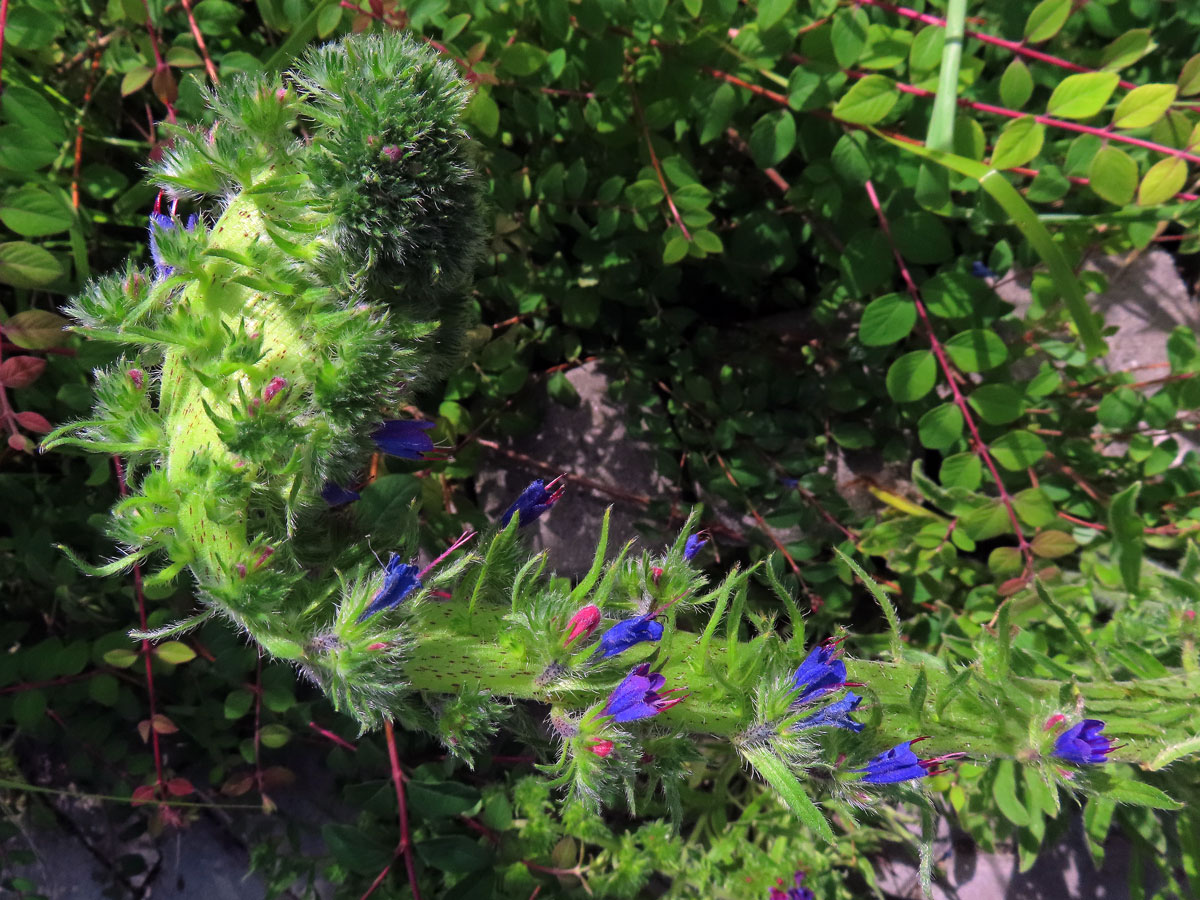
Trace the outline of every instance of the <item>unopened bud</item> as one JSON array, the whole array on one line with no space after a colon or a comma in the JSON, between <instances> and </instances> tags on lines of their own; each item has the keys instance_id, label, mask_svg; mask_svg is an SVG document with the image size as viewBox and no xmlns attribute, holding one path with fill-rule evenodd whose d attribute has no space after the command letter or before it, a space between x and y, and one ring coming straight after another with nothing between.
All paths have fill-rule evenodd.
<instances>
[{"instance_id":1,"label":"unopened bud","mask_svg":"<svg viewBox=\"0 0 1200 900\"><path fill-rule=\"evenodd\" d=\"M145 381L144 374L140 369L134 368L128 370L127 374L136 389L141 390L144 388Z\"/></svg>"},{"instance_id":2,"label":"unopened bud","mask_svg":"<svg viewBox=\"0 0 1200 900\"><path fill-rule=\"evenodd\" d=\"M651 572L653 581L656 586L664 573L664 570L660 567L653 567Z\"/></svg>"},{"instance_id":3,"label":"unopened bud","mask_svg":"<svg viewBox=\"0 0 1200 900\"><path fill-rule=\"evenodd\" d=\"M598 740L594 739L588 748L593 754L605 759L611 753L614 748L614 742L610 740Z\"/></svg>"},{"instance_id":4,"label":"unopened bud","mask_svg":"<svg viewBox=\"0 0 1200 900\"><path fill-rule=\"evenodd\" d=\"M402 151L400 147L396 145L389 145L383 148L382 153L392 162L396 162L402 157Z\"/></svg>"},{"instance_id":5,"label":"unopened bud","mask_svg":"<svg viewBox=\"0 0 1200 900\"><path fill-rule=\"evenodd\" d=\"M367 649L371 651L376 651L385 649L389 646L387 642L375 642L369 645L368 645Z\"/></svg>"}]
</instances>

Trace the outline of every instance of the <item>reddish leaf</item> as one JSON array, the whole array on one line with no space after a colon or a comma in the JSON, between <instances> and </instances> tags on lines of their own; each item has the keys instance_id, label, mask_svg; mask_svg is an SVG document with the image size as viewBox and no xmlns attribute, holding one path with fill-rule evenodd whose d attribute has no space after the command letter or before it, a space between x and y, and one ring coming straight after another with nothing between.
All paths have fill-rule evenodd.
<instances>
[{"instance_id":1,"label":"reddish leaf","mask_svg":"<svg viewBox=\"0 0 1200 900\"><path fill-rule=\"evenodd\" d=\"M1029 577L1022 575L1007 580L1000 585L997 591L1000 596L1005 597L1011 596L1017 593L1027 586L1029 582Z\"/></svg>"},{"instance_id":2,"label":"reddish leaf","mask_svg":"<svg viewBox=\"0 0 1200 900\"><path fill-rule=\"evenodd\" d=\"M144 743L149 742L150 732L150 720L143 720L138 723L137 729Z\"/></svg>"},{"instance_id":3,"label":"reddish leaf","mask_svg":"<svg viewBox=\"0 0 1200 900\"><path fill-rule=\"evenodd\" d=\"M151 82L151 86L159 100L165 105L173 105L178 97L178 87L175 79L169 68L164 65L154 73Z\"/></svg>"},{"instance_id":4,"label":"reddish leaf","mask_svg":"<svg viewBox=\"0 0 1200 900\"><path fill-rule=\"evenodd\" d=\"M28 452L32 450L33 442L23 435L14 433L9 435L7 441L10 448L19 452Z\"/></svg>"},{"instance_id":5,"label":"reddish leaf","mask_svg":"<svg viewBox=\"0 0 1200 900\"><path fill-rule=\"evenodd\" d=\"M166 785L167 791L173 796L179 797L186 796L194 792L195 788L187 778L178 777L169 780Z\"/></svg>"},{"instance_id":6,"label":"reddish leaf","mask_svg":"<svg viewBox=\"0 0 1200 900\"><path fill-rule=\"evenodd\" d=\"M163 714L156 714L153 719L155 731L160 734L169 734L177 732L179 729L170 718Z\"/></svg>"},{"instance_id":7,"label":"reddish leaf","mask_svg":"<svg viewBox=\"0 0 1200 900\"><path fill-rule=\"evenodd\" d=\"M248 792L252 787L254 783L254 779L253 775L249 773L231 776L221 787L220 792L226 796L240 796Z\"/></svg>"},{"instance_id":8,"label":"reddish leaf","mask_svg":"<svg viewBox=\"0 0 1200 900\"><path fill-rule=\"evenodd\" d=\"M136 788L133 792L131 799L131 804L135 806L154 801L156 799L154 786L148 785L143 785Z\"/></svg>"},{"instance_id":9,"label":"reddish leaf","mask_svg":"<svg viewBox=\"0 0 1200 900\"><path fill-rule=\"evenodd\" d=\"M22 348L39 350L59 346L66 341L69 336L63 329L68 323L66 319L54 313L44 310L32 309L15 314L4 323L1 329L11 342Z\"/></svg>"},{"instance_id":10,"label":"reddish leaf","mask_svg":"<svg viewBox=\"0 0 1200 900\"><path fill-rule=\"evenodd\" d=\"M0 385L11 388L24 388L33 383L41 374L45 368L46 360L30 356L16 356L5 360L0 365Z\"/></svg>"},{"instance_id":11,"label":"reddish leaf","mask_svg":"<svg viewBox=\"0 0 1200 900\"><path fill-rule=\"evenodd\" d=\"M52 428L51 423L42 415L38 413L30 411L16 413L16 420L23 427L31 431L38 433L42 433L49 432Z\"/></svg>"}]
</instances>

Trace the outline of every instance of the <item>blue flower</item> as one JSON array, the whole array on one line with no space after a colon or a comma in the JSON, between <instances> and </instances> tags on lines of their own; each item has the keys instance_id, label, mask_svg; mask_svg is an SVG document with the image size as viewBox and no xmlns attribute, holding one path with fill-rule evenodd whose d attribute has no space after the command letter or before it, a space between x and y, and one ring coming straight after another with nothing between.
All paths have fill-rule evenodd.
<instances>
[{"instance_id":1,"label":"blue flower","mask_svg":"<svg viewBox=\"0 0 1200 900\"><path fill-rule=\"evenodd\" d=\"M995 274L986 264L978 260L972 261L971 274L975 277L980 279L991 278L996 278Z\"/></svg>"},{"instance_id":2,"label":"blue flower","mask_svg":"<svg viewBox=\"0 0 1200 900\"><path fill-rule=\"evenodd\" d=\"M383 585L357 620L360 623L382 610L397 607L410 593L423 586L418 576L419 571L417 566L400 562L399 556L393 556L386 565Z\"/></svg>"},{"instance_id":3,"label":"blue flower","mask_svg":"<svg viewBox=\"0 0 1200 900\"><path fill-rule=\"evenodd\" d=\"M534 479L499 519L500 528L506 527L514 515L519 515L519 527L524 527L534 521L543 513L554 505L561 497L565 488L561 486L556 486L560 479L556 479L546 485L541 479Z\"/></svg>"},{"instance_id":4,"label":"blue flower","mask_svg":"<svg viewBox=\"0 0 1200 900\"><path fill-rule=\"evenodd\" d=\"M835 657L837 649L835 644L826 643L813 649L805 660L797 669L793 677L794 688L799 694L792 702L793 706L805 705L832 691L836 690L845 683L847 674L844 662Z\"/></svg>"},{"instance_id":5,"label":"blue flower","mask_svg":"<svg viewBox=\"0 0 1200 900\"><path fill-rule=\"evenodd\" d=\"M900 744L870 760L864 768L851 770L855 773L863 773L862 783L887 784L922 778L928 775L942 774L945 770L939 769L938 765L944 761L964 757L964 753L956 752L929 759L919 759L911 748L913 744L926 738L919 738Z\"/></svg>"},{"instance_id":6,"label":"blue flower","mask_svg":"<svg viewBox=\"0 0 1200 900\"><path fill-rule=\"evenodd\" d=\"M694 534L689 536L685 544L684 553L684 559L690 562L708 541L699 534Z\"/></svg>"},{"instance_id":7,"label":"blue flower","mask_svg":"<svg viewBox=\"0 0 1200 900\"><path fill-rule=\"evenodd\" d=\"M683 701L684 696L669 697L678 689L658 692L665 682L665 677L660 673L650 673L650 663L642 663L634 668L613 691L600 714L612 716L615 722L622 723L652 717Z\"/></svg>"},{"instance_id":8,"label":"blue flower","mask_svg":"<svg viewBox=\"0 0 1200 900\"><path fill-rule=\"evenodd\" d=\"M775 887L770 888L770 900L815 900L815 895L812 890L804 887L802 883L805 875L802 871L795 871L794 876L794 887L785 890Z\"/></svg>"},{"instance_id":9,"label":"blue flower","mask_svg":"<svg viewBox=\"0 0 1200 900\"><path fill-rule=\"evenodd\" d=\"M434 450L433 440L424 432L434 427L436 423L413 420L387 420L371 434L371 438L379 449L389 455L412 460L422 459L422 454Z\"/></svg>"},{"instance_id":10,"label":"blue flower","mask_svg":"<svg viewBox=\"0 0 1200 900\"><path fill-rule=\"evenodd\" d=\"M173 274L174 268L166 264L158 248L157 234L160 229L165 231L172 230L177 226L173 217L157 212L152 212L149 217L149 245L152 259L155 269L155 280L161 280L169 277ZM196 215L190 215L184 228L188 233L194 230L198 221Z\"/></svg>"},{"instance_id":11,"label":"blue flower","mask_svg":"<svg viewBox=\"0 0 1200 900\"><path fill-rule=\"evenodd\" d=\"M354 502L360 499L360 494L352 489L345 488L329 480L325 484L321 492L322 499L331 507L337 507Z\"/></svg>"},{"instance_id":12,"label":"blue flower","mask_svg":"<svg viewBox=\"0 0 1200 900\"><path fill-rule=\"evenodd\" d=\"M1116 749L1115 741L1101 733L1106 723L1096 719L1084 719L1064 732L1055 740L1053 754L1059 758L1078 765L1105 763L1107 755Z\"/></svg>"},{"instance_id":13,"label":"blue flower","mask_svg":"<svg viewBox=\"0 0 1200 900\"><path fill-rule=\"evenodd\" d=\"M656 642L661 639L664 629L662 625L654 620L651 615L643 615L624 620L611 627L600 638L594 653L602 658L608 658L619 654L639 643L649 641Z\"/></svg>"},{"instance_id":14,"label":"blue flower","mask_svg":"<svg viewBox=\"0 0 1200 900\"><path fill-rule=\"evenodd\" d=\"M863 698L851 692L847 692L844 697L819 711L801 720L794 726L794 730L801 730L824 727L834 727L846 729L856 733L861 732L865 726L851 719L850 715L861 703Z\"/></svg>"}]
</instances>

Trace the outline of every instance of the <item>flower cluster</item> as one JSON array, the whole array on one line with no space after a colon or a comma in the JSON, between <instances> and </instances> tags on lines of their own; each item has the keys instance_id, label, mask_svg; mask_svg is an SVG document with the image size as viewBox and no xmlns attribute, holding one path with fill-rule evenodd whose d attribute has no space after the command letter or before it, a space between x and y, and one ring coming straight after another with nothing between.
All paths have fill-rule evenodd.
<instances>
[{"instance_id":1,"label":"flower cluster","mask_svg":"<svg viewBox=\"0 0 1200 900\"><path fill-rule=\"evenodd\" d=\"M801 709L840 689L857 685L846 680L847 672L845 664L839 657L839 640L833 639L813 649L792 675L792 689L795 696L791 703L791 710ZM873 758L863 768L850 770L854 774L859 774L863 783L888 784L912 780L939 773L938 765L945 761L962 757L962 753L953 753L930 759L919 759L912 749L912 745L926 738L917 738L898 745ZM840 728L859 734L865 726L850 717L864 698L848 690L844 696L796 722L792 727L796 731L820 728Z\"/></svg>"},{"instance_id":2,"label":"flower cluster","mask_svg":"<svg viewBox=\"0 0 1200 900\"><path fill-rule=\"evenodd\" d=\"M795 871L793 878L794 887L785 889L773 886L770 890L769 900L815 900L815 894L811 889L804 887L802 883L805 877L805 873L801 871Z\"/></svg>"},{"instance_id":3,"label":"flower cluster","mask_svg":"<svg viewBox=\"0 0 1200 900\"><path fill-rule=\"evenodd\" d=\"M1108 755L1118 748L1115 742L1103 733L1104 721L1096 719L1084 719L1063 732L1055 739L1052 752L1053 756L1076 765L1100 764L1106 762ZM1051 718L1047 724L1047 730L1055 728L1065 720L1064 716L1058 715Z\"/></svg>"}]
</instances>

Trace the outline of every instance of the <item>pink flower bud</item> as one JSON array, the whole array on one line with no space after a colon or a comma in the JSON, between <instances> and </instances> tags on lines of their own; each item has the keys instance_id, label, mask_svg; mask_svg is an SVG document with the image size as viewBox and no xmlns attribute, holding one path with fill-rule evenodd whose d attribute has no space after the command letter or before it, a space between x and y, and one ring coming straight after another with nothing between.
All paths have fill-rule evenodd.
<instances>
[{"instance_id":1,"label":"pink flower bud","mask_svg":"<svg viewBox=\"0 0 1200 900\"><path fill-rule=\"evenodd\" d=\"M587 748L594 754L602 758L609 756L614 748L614 742L610 740L604 740L592 739L592 744Z\"/></svg>"},{"instance_id":2,"label":"pink flower bud","mask_svg":"<svg viewBox=\"0 0 1200 900\"><path fill-rule=\"evenodd\" d=\"M384 649L388 646L387 642L375 642L369 645L368 645L367 649L371 651L376 651Z\"/></svg>"},{"instance_id":3,"label":"pink flower bud","mask_svg":"<svg viewBox=\"0 0 1200 900\"><path fill-rule=\"evenodd\" d=\"M237 571L240 578L245 579L247 572L247 567L242 563L237 563L235 567Z\"/></svg>"},{"instance_id":4,"label":"pink flower bud","mask_svg":"<svg viewBox=\"0 0 1200 900\"><path fill-rule=\"evenodd\" d=\"M585 641L598 625L601 619L601 612L597 606L590 604L580 609L567 623L570 630L564 645L569 646L579 636L583 634Z\"/></svg>"},{"instance_id":5,"label":"pink flower bud","mask_svg":"<svg viewBox=\"0 0 1200 900\"><path fill-rule=\"evenodd\" d=\"M288 387L287 380L279 376L273 377L264 390L263 395L263 401L268 404L275 396Z\"/></svg>"},{"instance_id":6,"label":"pink flower bud","mask_svg":"<svg viewBox=\"0 0 1200 900\"><path fill-rule=\"evenodd\" d=\"M259 568L268 561L275 551L272 547L264 547L260 553L254 564L255 569Z\"/></svg>"},{"instance_id":7,"label":"pink flower bud","mask_svg":"<svg viewBox=\"0 0 1200 900\"><path fill-rule=\"evenodd\" d=\"M664 570L660 567L653 567L651 573L653 582L657 585L659 581L664 573Z\"/></svg>"},{"instance_id":8,"label":"pink flower bud","mask_svg":"<svg viewBox=\"0 0 1200 900\"><path fill-rule=\"evenodd\" d=\"M128 370L127 374L136 389L141 390L144 388L144 373L140 370L136 368Z\"/></svg>"},{"instance_id":9,"label":"pink flower bud","mask_svg":"<svg viewBox=\"0 0 1200 900\"><path fill-rule=\"evenodd\" d=\"M288 95L287 89L283 88L278 88L275 93L275 96L278 101L281 102L285 101Z\"/></svg>"},{"instance_id":10,"label":"pink flower bud","mask_svg":"<svg viewBox=\"0 0 1200 900\"><path fill-rule=\"evenodd\" d=\"M1056 714L1049 717L1043 727L1043 730L1049 731L1054 729L1066 720L1066 716L1062 714Z\"/></svg>"},{"instance_id":11,"label":"pink flower bud","mask_svg":"<svg viewBox=\"0 0 1200 900\"><path fill-rule=\"evenodd\" d=\"M400 147L396 145L389 145L383 148L382 152L392 162L396 162L402 157L402 151Z\"/></svg>"}]
</instances>

